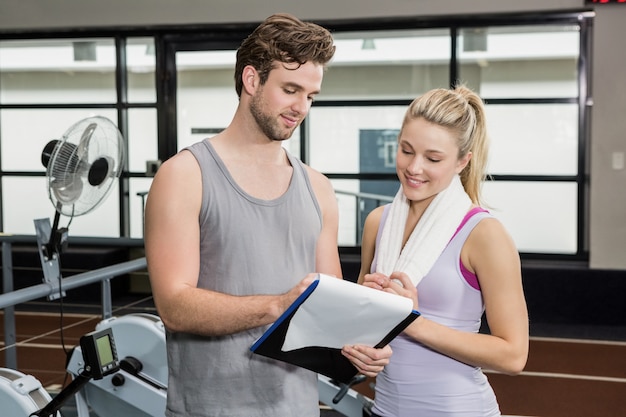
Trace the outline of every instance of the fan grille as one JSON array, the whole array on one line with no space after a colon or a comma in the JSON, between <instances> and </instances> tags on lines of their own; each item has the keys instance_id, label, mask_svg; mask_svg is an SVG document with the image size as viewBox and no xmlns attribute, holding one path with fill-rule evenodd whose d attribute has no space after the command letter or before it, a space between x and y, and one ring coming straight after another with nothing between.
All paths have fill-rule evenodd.
<instances>
[{"instance_id":1,"label":"fan grille","mask_svg":"<svg viewBox=\"0 0 626 417\"><path fill-rule=\"evenodd\" d=\"M107 118L100 116L96 116L81 120L69 128L62 137L55 143L47 164L47 171L49 198L58 212L67 216L78 216L90 212L101 204L121 174L124 158L124 144L122 135L114 124ZM42 160L48 159L44 153Z\"/></svg>"}]
</instances>

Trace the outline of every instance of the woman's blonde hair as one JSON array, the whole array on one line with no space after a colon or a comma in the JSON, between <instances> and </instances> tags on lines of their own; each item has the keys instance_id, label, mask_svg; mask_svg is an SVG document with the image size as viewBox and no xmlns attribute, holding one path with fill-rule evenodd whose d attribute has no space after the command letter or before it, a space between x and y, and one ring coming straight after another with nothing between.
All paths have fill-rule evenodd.
<instances>
[{"instance_id":1,"label":"woman's blonde hair","mask_svg":"<svg viewBox=\"0 0 626 417\"><path fill-rule=\"evenodd\" d=\"M458 158L462 158L471 152L472 156L468 164L459 175L467 193L473 202L478 205L482 204L481 189L482 183L486 178L486 167L488 159L489 138L487 134L484 104L482 100L474 91L462 84L450 89L440 88L431 90L417 98L410 104L403 121L402 128L410 121L420 118L445 128L454 133L457 139L457 144L459 149Z\"/></svg>"}]
</instances>

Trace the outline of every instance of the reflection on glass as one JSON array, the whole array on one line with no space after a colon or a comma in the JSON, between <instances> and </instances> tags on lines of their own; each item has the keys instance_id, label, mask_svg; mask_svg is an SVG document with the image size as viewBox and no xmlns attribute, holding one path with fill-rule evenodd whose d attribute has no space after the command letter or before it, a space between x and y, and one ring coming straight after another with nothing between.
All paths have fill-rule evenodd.
<instances>
[{"instance_id":1,"label":"reflection on glass","mask_svg":"<svg viewBox=\"0 0 626 417\"><path fill-rule=\"evenodd\" d=\"M529 104L487 105L486 109L489 133L491 138L489 173L504 175L576 175L578 171L578 131L577 127L578 109L577 104L545 104Z\"/></svg>"},{"instance_id":2,"label":"reflection on glass","mask_svg":"<svg viewBox=\"0 0 626 417\"><path fill-rule=\"evenodd\" d=\"M335 35L337 50L325 76L322 90L319 99L410 99L434 87L446 87L449 83L449 63L452 56L449 29L420 30L353 32L339 33Z\"/></svg>"},{"instance_id":3,"label":"reflection on glass","mask_svg":"<svg viewBox=\"0 0 626 417\"><path fill-rule=\"evenodd\" d=\"M178 150L209 137L215 136L230 124L238 103L234 80L235 50L228 51L180 51L176 53L177 71L177 100ZM301 129L297 128L290 139L283 142L283 146L296 157L300 157L300 141Z\"/></svg>"},{"instance_id":4,"label":"reflection on glass","mask_svg":"<svg viewBox=\"0 0 626 417\"><path fill-rule=\"evenodd\" d=\"M342 175L393 175L395 138L407 106L364 103L373 100L411 100L429 89L449 86L452 45L449 28L431 29L335 33L337 52L325 74L322 91L307 120L306 129L298 129L284 145L293 155L300 156L300 134L306 134L308 163L320 172ZM579 26L566 25L460 28L457 45L459 77L488 101L487 116L492 141L489 173L504 175L578 175L578 108L577 104L488 103L500 99L575 98L578 94ZM0 103L33 105L97 103L114 104L117 100L115 84L115 41L111 38L0 41ZM496 213L507 223L521 251L576 254L577 183L487 182L485 192ZM230 123L238 102L234 86L235 50L177 52L177 150L217 133ZM0 133L2 137L2 168L6 171L44 172L39 156L46 142L60 135L77 120L99 114L116 121L116 110L83 109L47 110L5 108L0 111ZM333 179L340 208L340 246L359 246L363 219L379 202L358 197L362 194L394 195L398 180ZM3 178L3 221L12 233L33 233L32 218L52 216L52 209L47 197L43 178L8 177ZM150 37L130 38L126 42L128 97L129 103L155 103L156 96L154 39ZM130 107L129 114L129 165L131 172L144 172L147 161L157 158L157 110ZM116 235L119 227L117 192L105 202L109 212L96 222L92 217L76 220L71 234ZM136 194L148 190L151 178L130 179L131 236L142 237L142 201ZM26 208L18 197L26 192L33 196ZM350 106L337 106L329 100L353 100ZM542 201L535 210L528 202Z\"/></svg>"},{"instance_id":5,"label":"reflection on glass","mask_svg":"<svg viewBox=\"0 0 626 417\"><path fill-rule=\"evenodd\" d=\"M156 101L155 75L155 62L156 62L154 38L128 38L126 46L126 51L128 90L128 101L131 103L145 102L150 103Z\"/></svg>"},{"instance_id":6,"label":"reflection on glass","mask_svg":"<svg viewBox=\"0 0 626 417\"><path fill-rule=\"evenodd\" d=\"M75 123L85 118L99 115L110 119L115 125L117 121L116 111L112 109L3 109L0 113L0 132L2 139L2 170L7 171L46 171L41 162L41 153L46 143L53 139L60 139L65 132Z\"/></svg>"},{"instance_id":7,"label":"reflection on glass","mask_svg":"<svg viewBox=\"0 0 626 417\"><path fill-rule=\"evenodd\" d=\"M55 214L55 208L49 198L46 177L41 177L4 177L2 181L3 203L3 220L4 228L3 233L30 235L35 235L34 219L50 218L51 225ZM78 236L119 237L119 194L116 186L100 206L86 214L74 217L69 228L69 236ZM70 218L66 216L61 216L59 227L65 227L69 224ZM28 204L24 203L24 195L28 195Z\"/></svg>"},{"instance_id":8,"label":"reflection on glass","mask_svg":"<svg viewBox=\"0 0 626 417\"><path fill-rule=\"evenodd\" d=\"M238 99L235 89L233 76L235 62L234 51L204 51L176 52L177 72L177 102L178 150L205 138L213 136L223 130L231 121L238 103Z\"/></svg>"},{"instance_id":9,"label":"reflection on glass","mask_svg":"<svg viewBox=\"0 0 626 417\"><path fill-rule=\"evenodd\" d=\"M384 167L389 153L394 151L389 146L401 125L402 119L406 110L406 106L338 107L312 107L309 116L309 131L311 139L309 143L309 162L312 167L322 172L329 173L349 173L372 172L370 168L362 168L368 164L364 161L365 155L377 155L379 166ZM368 138L372 140L364 140L368 130L377 133ZM375 170L378 174L388 172L387 167ZM367 142L376 148L369 149L362 148Z\"/></svg>"},{"instance_id":10,"label":"reflection on glass","mask_svg":"<svg viewBox=\"0 0 626 417\"><path fill-rule=\"evenodd\" d=\"M391 202L399 187L399 183L396 179L392 180L347 180L334 179L330 181L334 187L339 207L339 246L360 246L362 235L364 222L367 216L374 208Z\"/></svg>"},{"instance_id":11,"label":"reflection on glass","mask_svg":"<svg viewBox=\"0 0 626 417\"><path fill-rule=\"evenodd\" d=\"M129 194L130 216L130 238L143 238L144 218L145 213L144 211L146 198L152 182L152 178L129 178Z\"/></svg>"},{"instance_id":12,"label":"reflection on glass","mask_svg":"<svg viewBox=\"0 0 626 417\"><path fill-rule=\"evenodd\" d=\"M577 250L577 184L573 182L569 183L557 182L501 182L487 181L483 186L484 197L490 212L500 219L511 234L519 251L534 253L575 254Z\"/></svg>"},{"instance_id":13,"label":"reflection on glass","mask_svg":"<svg viewBox=\"0 0 626 417\"><path fill-rule=\"evenodd\" d=\"M80 39L0 41L0 103L8 104L32 103L36 104L55 103L114 103L116 99L115 76L115 45L113 39Z\"/></svg>"},{"instance_id":14,"label":"reflection on glass","mask_svg":"<svg viewBox=\"0 0 626 417\"><path fill-rule=\"evenodd\" d=\"M579 26L513 26L508 27L468 28L461 30L458 38L460 70L460 78L486 98L577 97L577 66L579 54Z\"/></svg>"},{"instance_id":15,"label":"reflection on glass","mask_svg":"<svg viewBox=\"0 0 626 417\"><path fill-rule=\"evenodd\" d=\"M128 164L130 172L146 172L146 161L153 161L158 159L157 138L157 114L156 109L142 109L129 109L128 114L128 119L129 131L127 140L128 146Z\"/></svg>"}]
</instances>

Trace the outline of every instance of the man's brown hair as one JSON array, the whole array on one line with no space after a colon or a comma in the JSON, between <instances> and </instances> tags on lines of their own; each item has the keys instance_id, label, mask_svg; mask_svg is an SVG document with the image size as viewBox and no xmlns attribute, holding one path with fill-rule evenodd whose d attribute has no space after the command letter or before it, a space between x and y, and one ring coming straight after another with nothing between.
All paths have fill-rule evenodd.
<instances>
[{"instance_id":1,"label":"man's brown hair","mask_svg":"<svg viewBox=\"0 0 626 417\"><path fill-rule=\"evenodd\" d=\"M335 48L332 36L328 30L316 24L309 22L304 22L289 14L282 13L270 16L255 29L242 43L237 51L235 73L234 77L237 95L241 97L242 87L242 72L247 65L251 65L259 72L261 85L266 82L275 61L288 64L297 63L301 65L309 61L317 64L326 65L332 58L335 52Z\"/></svg>"}]
</instances>

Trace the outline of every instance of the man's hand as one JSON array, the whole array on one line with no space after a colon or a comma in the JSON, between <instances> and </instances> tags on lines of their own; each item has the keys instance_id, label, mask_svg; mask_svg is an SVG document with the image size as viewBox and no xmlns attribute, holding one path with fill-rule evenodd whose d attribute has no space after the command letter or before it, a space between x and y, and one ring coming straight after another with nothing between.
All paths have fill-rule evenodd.
<instances>
[{"instance_id":1,"label":"man's hand","mask_svg":"<svg viewBox=\"0 0 626 417\"><path fill-rule=\"evenodd\" d=\"M289 307L310 285L317 277L318 273L310 273L306 276L296 285L287 292L276 296L276 303L273 304L274 307L272 309L274 318L273 321L277 320Z\"/></svg>"}]
</instances>

